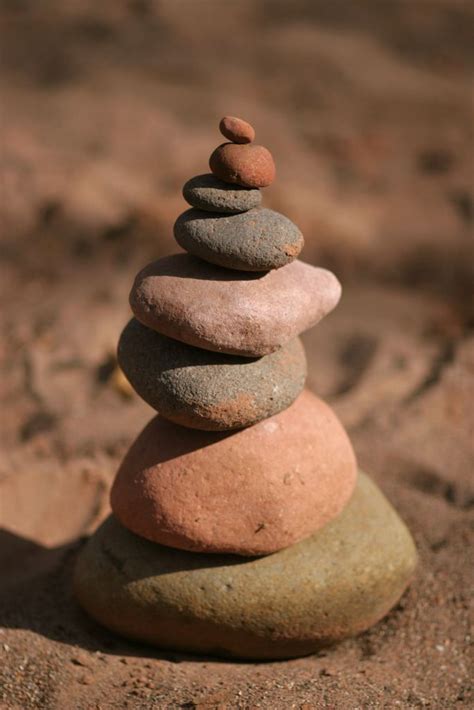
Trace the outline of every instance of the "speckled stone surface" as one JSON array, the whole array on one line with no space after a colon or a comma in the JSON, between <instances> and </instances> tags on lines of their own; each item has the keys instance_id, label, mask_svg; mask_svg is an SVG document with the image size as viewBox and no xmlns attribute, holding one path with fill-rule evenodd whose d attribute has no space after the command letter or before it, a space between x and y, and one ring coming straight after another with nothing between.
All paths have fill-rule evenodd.
<instances>
[{"instance_id":1,"label":"speckled stone surface","mask_svg":"<svg viewBox=\"0 0 474 710\"><path fill-rule=\"evenodd\" d=\"M240 145L232 143L224 143L216 148L210 157L209 164L212 173L225 182L236 183L247 187L258 188L269 186L275 178L276 171L273 158L269 150L263 146L252 144Z\"/></svg>"},{"instance_id":2,"label":"speckled stone surface","mask_svg":"<svg viewBox=\"0 0 474 710\"><path fill-rule=\"evenodd\" d=\"M274 353L257 359L252 359L212 352L193 347L162 335L144 326L133 318L122 332L118 347L118 361L127 378L140 396L163 416L181 425L206 430L226 430L249 426L288 407L303 389L306 376L306 358L301 341L296 339Z\"/></svg>"},{"instance_id":3,"label":"speckled stone surface","mask_svg":"<svg viewBox=\"0 0 474 710\"><path fill-rule=\"evenodd\" d=\"M197 209L190 209L179 216L174 226L174 236L181 247L192 254L212 263L231 269L254 271L263 271L280 268L293 261L300 253L304 245L303 235L295 224L281 213L265 208L258 208L235 215L213 215Z\"/></svg>"},{"instance_id":4,"label":"speckled stone surface","mask_svg":"<svg viewBox=\"0 0 474 710\"><path fill-rule=\"evenodd\" d=\"M245 555L266 554L282 549L307 536L340 513L353 491L356 475L355 457L346 433L332 410L324 402L308 391L304 391L289 408L248 428L229 433L187 430L158 417L151 421L135 441L121 465L111 491L112 511L126 527L148 539L174 547L196 551L227 552Z\"/></svg>"},{"instance_id":5,"label":"speckled stone surface","mask_svg":"<svg viewBox=\"0 0 474 710\"><path fill-rule=\"evenodd\" d=\"M187 254L175 254L152 263L138 273L130 294L130 303L135 317L145 325L172 338L209 350L252 357L268 354L306 330L314 326L337 305L342 291L339 282L332 272L296 260L284 267L264 274L232 271L206 262Z\"/></svg>"},{"instance_id":6,"label":"speckled stone surface","mask_svg":"<svg viewBox=\"0 0 474 710\"><path fill-rule=\"evenodd\" d=\"M183 198L193 207L212 212L225 213L236 213L245 211L260 206L262 199L262 194L260 190L226 183L210 173L196 176L187 181L183 187Z\"/></svg>"},{"instance_id":7,"label":"speckled stone surface","mask_svg":"<svg viewBox=\"0 0 474 710\"><path fill-rule=\"evenodd\" d=\"M328 644L363 631L378 621L396 604L412 577L417 557L410 533L378 488L364 474L360 474L354 495L341 515L309 538L273 555L252 559L185 552L154 544L129 532L111 515L81 550L75 572L75 592L81 604L92 617L110 629L125 636L167 648L206 654L253 659L276 659L308 654Z\"/></svg>"}]
</instances>

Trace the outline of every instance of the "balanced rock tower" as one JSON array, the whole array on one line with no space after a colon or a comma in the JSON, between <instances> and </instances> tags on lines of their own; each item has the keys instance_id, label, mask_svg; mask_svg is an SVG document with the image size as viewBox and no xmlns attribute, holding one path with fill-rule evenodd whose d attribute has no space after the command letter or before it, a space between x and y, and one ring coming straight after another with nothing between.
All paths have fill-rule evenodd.
<instances>
[{"instance_id":1,"label":"balanced rock tower","mask_svg":"<svg viewBox=\"0 0 474 710\"><path fill-rule=\"evenodd\" d=\"M119 363L136 392L158 412L133 443L118 472L111 493L112 513L79 553L74 585L79 601L91 616L115 632L164 647L201 653L255 659L285 658L310 653L322 646L364 630L383 617L398 600L412 577L417 556L409 531L376 486L357 467L350 440L330 407L305 388L306 360L299 334L315 325L337 305L342 288L333 273L298 260L304 241L300 230L286 217L261 205L261 189L273 181L276 169L269 150L253 143L255 130L242 119L227 117L221 120L220 130L228 140L210 155L211 173L194 177L184 185L183 195L191 207L176 220L173 234L184 251L151 263L138 274L129 297L134 317L123 330L118 347Z\"/></svg>"}]
</instances>

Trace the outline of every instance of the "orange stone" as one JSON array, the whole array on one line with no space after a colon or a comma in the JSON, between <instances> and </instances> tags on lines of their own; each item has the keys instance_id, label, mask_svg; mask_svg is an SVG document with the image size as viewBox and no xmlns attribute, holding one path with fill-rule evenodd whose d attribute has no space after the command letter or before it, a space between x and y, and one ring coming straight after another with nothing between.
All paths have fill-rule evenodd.
<instances>
[{"instance_id":1,"label":"orange stone","mask_svg":"<svg viewBox=\"0 0 474 710\"><path fill-rule=\"evenodd\" d=\"M272 155L265 147L254 144L239 145L234 143L224 143L216 148L210 158L209 163L212 173L225 182L238 184L250 188L262 188L270 185L274 180L276 170Z\"/></svg>"},{"instance_id":2,"label":"orange stone","mask_svg":"<svg viewBox=\"0 0 474 710\"><path fill-rule=\"evenodd\" d=\"M242 119L231 116L226 116L220 120L219 128L223 136L234 143L241 144L251 143L255 138L255 131L252 125Z\"/></svg>"},{"instance_id":3,"label":"orange stone","mask_svg":"<svg viewBox=\"0 0 474 710\"><path fill-rule=\"evenodd\" d=\"M131 531L154 542L190 551L258 555L268 554L287 547L308 536L337 516L347 504L356 483L356 461L349 439L330 407L306 389L288 409L249 428L230 433L189 430L158 417L153 419L135 441L121 465L111 492L112 510L121 523Z\"/></svg>"}]
</instances>

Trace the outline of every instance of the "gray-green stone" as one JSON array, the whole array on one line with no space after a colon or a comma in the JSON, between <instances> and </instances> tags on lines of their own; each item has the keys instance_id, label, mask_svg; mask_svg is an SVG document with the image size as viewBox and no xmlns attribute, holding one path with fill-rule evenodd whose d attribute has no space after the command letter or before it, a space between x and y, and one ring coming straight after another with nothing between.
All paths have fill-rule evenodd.
<instances>
[{"instance_id":1,"label":"gray-green stone","mask_svg":"<svg viewBox=\"0 0 474 710\"><path fill-rule=\"evenodd\" d=\"M234 184L227 183L219 179L210 173L194 177L185 183L183 190L183 195L186 201L192 206L207 211L225 213L235 213L247 211L260 205L262 198L260 190L255 188L248 188Z\"/></svg>"},{"instance_id":2,"label":"gray-green stone","mask_svg":"<svg viewBox=\"0 0 474 710\"><path fill-rule=\"evenodd\" d=\"M299 254L304 244L303 236L297 226L286 217L275 211L264 208L256 208L245 212L232 215L223 215L213 214L196 209L190 209L179 216L174 226L174 236L179 245L188 252L209 262L226 268L247 271L265 271L279 268L293 261Z\"/></svg>"},{"instance_id":3,"label":"gray-green stone","mask_svg":"<svg viewBox=\"0 0 474 710\"><path fill-rule=\"evenodd\" d=\"M286 549L266 557L245 559L239 557L185 552L152 543L129 532L111 516L90 539L80 554L75 573L75 591L80 602L89 614L108 628L125 636L168 648L207 654L256 659L276 659L308 654L327 644L363 631L379 620L396 604L412 577L417 557L413 541L405 525L377 487L361 473L356 490L349 504L340 516L309 538Z\"/></svg>"},{"instance_id":4,"label":"gray-green stone","mask_svg":"<svg viewBox=\"0 0 474 710\"><path fill-rule=\"evenodd\" d=\"M303 389L306 377L306 358L301 341L297 338L268 356L251 359L203 350L169 338L144 326L133 318L125 328L120 338L118 348L118 361L127 378L140 396L164 417L181 425L204 430L226 430L250 426L287 408L293 402Z\"/></svg>"}]
</instances>

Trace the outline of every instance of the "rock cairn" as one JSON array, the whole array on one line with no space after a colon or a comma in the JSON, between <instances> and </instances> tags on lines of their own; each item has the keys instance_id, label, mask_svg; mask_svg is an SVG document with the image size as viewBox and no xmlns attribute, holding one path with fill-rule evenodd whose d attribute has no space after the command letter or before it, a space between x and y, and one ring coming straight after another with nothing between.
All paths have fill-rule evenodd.
<instances>
[{"instance_id":1,"label":"rock cairn","mask_svg":"<svg viewBox=\"0 0 474 710\"><path fill-rule=\"evenodd\" d=\"M333 273L298 260L304 236L287 217L261 206L261 190L275 179L274 159L265 147L254 144L255 129L240 118L225 117L219 127L227 140L210 155L211 173L194 177L185 184L182 193L191 207L175 221L174 236L185 252L155 261L138 273L129 298L134 316L122 333L118 349L119 364L138 394L159 413L136 439L120 467L111 492L112 515L91 538L79 557L75 579L76 594L86 610L106 626L127 636L170 648L248 658L281 658L310 653L322 645L362 631L385 615L402 594L413 572L417 556L409 532L373 483L358 470L350 441L331 408L305 388L306 358L299 334L317 323L337 305L342 289Z\"/></svg>"}]
</instances>

